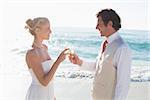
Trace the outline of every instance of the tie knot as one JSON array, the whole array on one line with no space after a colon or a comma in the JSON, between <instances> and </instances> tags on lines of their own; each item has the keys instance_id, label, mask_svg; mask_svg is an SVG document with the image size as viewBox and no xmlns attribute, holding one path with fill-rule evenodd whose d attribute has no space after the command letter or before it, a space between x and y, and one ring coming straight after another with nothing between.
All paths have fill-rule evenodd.
<instances>
[{"instance_id":1,"label":"tie knot","mask_svg":"<svg viewBox=\"0 0 150 100\"><path fill-rule=\"evenodd\" d=\"M102 54L105 50L106 48L106 46L108 43L108 41L106 39L103 44L102 50Z\"/></svg>"},{"instance_id":2,"label":"tie knot","mask_svg":"<svg viewBox=\"0 0 150 100\"><path fill-rule=\"evenodd\" d=\"M108 44L108 41L106 40L105 39L104 44Z\"/></svg>"}]
</instances>

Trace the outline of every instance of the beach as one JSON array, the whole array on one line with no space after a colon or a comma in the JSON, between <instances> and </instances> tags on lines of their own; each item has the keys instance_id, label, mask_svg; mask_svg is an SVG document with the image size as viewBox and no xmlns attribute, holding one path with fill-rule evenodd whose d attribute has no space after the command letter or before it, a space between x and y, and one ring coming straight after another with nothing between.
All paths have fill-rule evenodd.
<instances>
[{"instance_id":1,"label":"beach","mask_svg":"<svg viewBox=\"0 0 150 100\"><path fill-rule=\"evenodd\" d=\"M7 60L3 58L3 62L1 66L0 67L0 100L25 100L25 97L28 89L32 81L32 79L27 67L25 63L25 61L23 57L25 55L20 55L12 54L8 53L8 54L4 54L7 56ZM60 74L59 75L61 69L62 65L61 65L56 74L54 80L55 95L57 99L58 100L91 100L91 94L90 96L93 78L89 77L86 77L86 75L78 75L78 73L73 72L72 74L70 70L71 75L64 73L64 75ZM148 81L144 81L146 82L131 82L127 98L127 100L150 100L150 82ZM78 76L80 77L75 77Z\"/></svg>"},{"instance_id":2,"label":"beach","mask_svg":"<svg viewBox=\"0 0 150 100\"><path fill-rule=\"evenodd\" d=\"M91 100L90 92L92 84L92 80L90 79L71 79L59 78L55 78L55 95L57 99L58 100ZM24 75L17 75L17 73L14 77L13 75L9 76L10 75L4 77L0 77L1 82L2 86L1 84L0 96L0 100L25 100L25 97L26 93L31 81L31 79L30 75L22 76ZM150 82L131 82L128 95L127 100L150 100Z\"/></svg>"},{"instance_id":3,"label":"beach","mask_svg":"<svg viewBox=\"0 0 150 100\"><path fill-rule=\"evenodd\" d=\"M9 57L2 63L0 73L0 82L1 86L0 93L0 100L25 100L25 97L28 89L31 83L32 79L30 74L25 63L25 61L23 57L25 55L17 55L15 54L9 55L9 53L8 53ZM91 100L91 94L90 96L93 78L85 77L83 74L82 77L75 77L75 74L72 74L72 76L67 75L69 74L63 74L67 76L64 76L60 74L56 74L54 80L55 95L57 99L58 100ZM144 82L132 82L131 81L128 95L127 100L149 100L150 98L150 82L148 81ZM60 66L57 73L60 73L61 67L63 66ZM10 61L12 62L7 62Z\"/></svg>"},{"instance_id":4,"label":"beach","mask_svg":"<svg viewBox=\"0 0 150 100\"><path fill-rule=\"evenodd\" d=\"M92 100L90 99L91 97L90 93L92 82L92 80L68 80L70 81L64 80L58 80L60 79L56 80L56 85L55 89L56 93L56 98L57 96L58 100ZM140 83L136 82L131 82L131 85L130 86L128 95L127 100L149 100L150 98L150 82L144 82Z\"/></svg>"}]
</instances>

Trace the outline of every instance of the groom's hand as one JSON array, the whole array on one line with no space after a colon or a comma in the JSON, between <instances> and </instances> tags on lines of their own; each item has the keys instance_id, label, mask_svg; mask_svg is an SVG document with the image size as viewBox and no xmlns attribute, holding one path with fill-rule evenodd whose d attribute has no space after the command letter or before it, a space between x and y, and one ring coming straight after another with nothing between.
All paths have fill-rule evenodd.
<instances>
[{"instance_id":1,"label":"groom's hand","mask_svg":"<svg viewBox=\"0 0 150 100\"><path fill-rule=\"evenodd\" d=\"M78 57L78 54L77 56L74 52L74 54L70 54L69 59L73 64L77 64L77 65L81 66L83 61Z\"/></svg>"}]
</instances>

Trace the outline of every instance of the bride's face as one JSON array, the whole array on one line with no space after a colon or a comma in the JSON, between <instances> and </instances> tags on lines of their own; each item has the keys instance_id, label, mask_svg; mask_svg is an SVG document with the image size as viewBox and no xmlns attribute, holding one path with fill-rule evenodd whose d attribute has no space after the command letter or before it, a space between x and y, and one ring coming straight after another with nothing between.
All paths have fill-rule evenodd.
<instances>
[{"instance_id":1,"label":"bride's face","mask_svg":"<svg viewBox=\"0 0 150 100\"><path fill-rule=\"evenodd\" d=\"M51 31L49 22L46 23L40 26L39 30L39 34L38 34L40 38L42 38L44 40L48 40L52 31Z\"/></svg>"}]
</instances>

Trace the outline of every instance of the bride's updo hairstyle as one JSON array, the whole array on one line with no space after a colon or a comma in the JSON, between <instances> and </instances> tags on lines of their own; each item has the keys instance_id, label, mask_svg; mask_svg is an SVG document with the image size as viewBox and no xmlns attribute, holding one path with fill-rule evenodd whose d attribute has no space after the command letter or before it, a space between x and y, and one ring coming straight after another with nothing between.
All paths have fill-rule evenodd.
<instances>
[{"instance_id":1,"label":"bride's updo hairstyle","mask_svg":"<svg viewBox=\"0 0 150 100\"><path fill-rule=\"evenodd\" d=\"M32 19L28 19L26 22L27 25L24 27L29 30L29 32L33 35L35 35L36 31L40 29L41 25L46 24L44 23L49 23L49 20L47 18L43 17L39 17Z\"/></svg>"}]
</instances>

